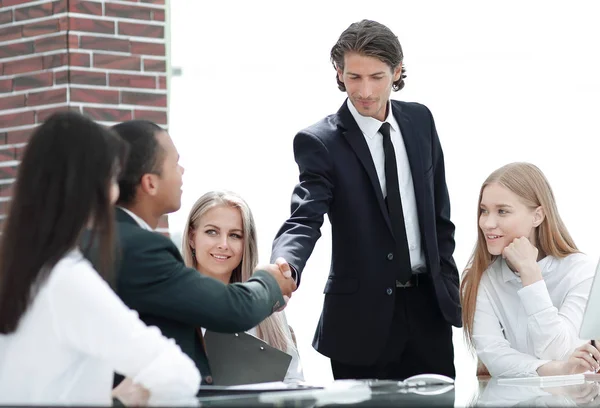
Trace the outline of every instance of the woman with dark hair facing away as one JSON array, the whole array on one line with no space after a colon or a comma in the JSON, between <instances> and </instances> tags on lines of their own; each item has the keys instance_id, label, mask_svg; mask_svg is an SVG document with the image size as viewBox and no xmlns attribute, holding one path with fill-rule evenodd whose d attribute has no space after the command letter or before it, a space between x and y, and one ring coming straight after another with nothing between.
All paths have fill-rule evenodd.
<instances>
[{"instance_id":1,"label":"woman with dark hair facing away","mask_svg":"<svg viewBox=\"0 0 600 408\"><path fill-rule=\"evenodd\" d=\"M173 341L163 337L158 329L147 327L136 314L125 306L108 285L113 259L113 205L119 194L117 176L126 159L128 147L124 141L107 129L77 113L66 112L53 115L33 133L20 165L11 204L0 240L0 404L61 404L110 405L114 370L130 378L133 383L148 390L151 398L177 398L193 396L198 391L200 376L194 364ZM81 234L86 229L90 230L99 246L98 273L84 257L78 246Z\"/></svg>"}]
</instances>

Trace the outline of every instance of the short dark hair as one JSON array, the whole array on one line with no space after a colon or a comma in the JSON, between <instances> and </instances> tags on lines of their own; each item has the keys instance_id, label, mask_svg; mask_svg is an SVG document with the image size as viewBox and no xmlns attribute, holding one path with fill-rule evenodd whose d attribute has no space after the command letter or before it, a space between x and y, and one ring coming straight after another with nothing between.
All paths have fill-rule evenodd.
<instances>
[{"instance_id":1,"label":"short dark hair","mask_svg":"<svg viewBox=\"0 0 600 408\"><path fill-rule=\"evenodd\" d=\"M365 56L377 58L388 65L392 71L398 67L403 61L403 52L398 38L389 28L382 24L375 21L365 20L351 24L340 36L338 40L331 50L331 61L335 69L344 70L344 55L349 52L354 52ZM400 78L393 83L393 90L397 91L405 87L404 78L406 78L405 68L402 64L401 74ZM339 78L336 71L336 79L339 89L345 92L346 88L344 84Z\"/></svg>"},{"instance_id":2,"label":"short dark hair","mask_svg":"<svg viewBox=\"0 0 600 408\"><path fill-rule=\"evenodd\" d=\"M0 241L0 333L7 334L16 330L20 320L36 294L34 289L46 280L53 267L70 251L78 246L82 232L90 227L92 236L98 240L100 258L99 271L101 276L110 281L113 262L114 215L110 195L110 187L113 180L117 178L119 169L126 164L127 146L115 133L76 112L62 112L54 114L35 130L26 148L19 166L12 199Z\"/></svg>"},{"instance_id":3,"label":"short dark hair","mask_svg":"<svg viewBox=\"0 0 600 408\"><path fill-rule=\"evenodd\" d=\"M120 194L118 204L123 205L131 204L135 201L137 188L141 182L141 178L146 174L154 174L161 175L162 163L164 159L164 151L160 145L156 137L157 133L164 130L159 126L152 122L144 120L131 120L115 125L111 128L124 140L130 145L130 154L128 159L126 168L122 171L119 181Z\"/></svg>"}]
</instances>

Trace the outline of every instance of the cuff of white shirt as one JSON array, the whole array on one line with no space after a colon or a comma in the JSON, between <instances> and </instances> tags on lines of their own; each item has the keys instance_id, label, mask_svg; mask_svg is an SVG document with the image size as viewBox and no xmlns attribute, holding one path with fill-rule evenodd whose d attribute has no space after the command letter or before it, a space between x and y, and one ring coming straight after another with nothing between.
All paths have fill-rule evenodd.
<instances>
[{"instance_id":1,"label":"cuff of white shirt","mask_svg":"<svg viewBox=\"0 0 600 408\"><path fill-rule=\"evenodd\" d=\"M295 268L295 267L290 264L290 267L292 278L295 282L297 286L298 283L298 274Z\"/></svg>"},{"instance_id":2,"label":"cuff of white shirt","mask_svg":"<svg viewBox=\"0 0 600 408\"><path fill-rule=\"evenodd\" d=\"M551 362L553 360L537 360L531 364L531 375L535 376L539 376L539 374L537 371L539 368L540 367L547 363Z\"/></svg>"},{"instance_id":3,"label":"cuff of white shirt","mask_svg":"<svg viewBox=\"0 0 600 408\"><path fill-rule=\"evenodd\" d=\"M528 316L532 316L546 309L553 307L553 304L550 297L544 280L541 280L530 285L524 287L517 292L519 296L526 312Z\"/></svg>"}]
</instances>

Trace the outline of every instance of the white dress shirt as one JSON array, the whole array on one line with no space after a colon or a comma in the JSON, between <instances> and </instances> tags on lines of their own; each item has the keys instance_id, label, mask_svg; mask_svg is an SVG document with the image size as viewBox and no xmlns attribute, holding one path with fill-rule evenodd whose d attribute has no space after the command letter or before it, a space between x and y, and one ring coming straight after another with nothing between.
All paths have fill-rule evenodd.
<instances>
[{"instance_id":1,"label":"white dress shirt","mask_svg":"<svg viewBox=\"0 0 600 408\"><path fill-rule=\"evenodd\" d=\"M414 187L409 161L400 128L390 108L385 122L391 124L390 135L394 149L397 163L399 186L401 198L411 264L412 270L426 264L421 245L421 234L419 226L417 208ZM383 122L371 117L362 117L348 98L347 106L362 132L371 154L379 180L383 196L387 196L385 173L385 159L383 145L383 137L379 130ZM389 100L387 106L391 106Z\"/></svg>"},{"instance_id":2,"label":"white dress shirt","mask_svg":"<svg viewBox=\"0 0 600 408\"><path fill-rule=\"evenodd\" d=\"M586 342L578 337L597 262L586 255L579 253L560 259L548 256L538 262L542 272L542 280L523 288L521 279L511 271L504 260L500 257L484 272L478 292L473 330L473 340L478 356L488 369L492 376L513 377L536 376L538 367L552 360L564 360L579 346Z\"/></svg>"},{"instance_id":3,"label":"white dress shirt","mask_svg":"<svg viewBox=\"0 0 600 408\"><path fill-rule=\"evenodd\" d=\"M0 404L37 405L112 405L113 370L128 377L149 390L153 398L193 397L200 386L200 375L193 361L183 353L173 340L165 338L156 327L148 327L138 317L137 313L127 308L78 250L73 250L57 263L46 280L38 289L33 301L21 319L16 332L0 336Z\"/></svg>"},{"instance_id":4,"label":"white dress shirt","mask_svg":"<svg viewBox=\"0 0 600 408\"><path fill-rule=\"evenodd\" d=\"M140 217L131 211L123 207L117 207L122 210L135 220L138 225L143 229L150 231L155 231Z\"/></svg>"}]
</instances>

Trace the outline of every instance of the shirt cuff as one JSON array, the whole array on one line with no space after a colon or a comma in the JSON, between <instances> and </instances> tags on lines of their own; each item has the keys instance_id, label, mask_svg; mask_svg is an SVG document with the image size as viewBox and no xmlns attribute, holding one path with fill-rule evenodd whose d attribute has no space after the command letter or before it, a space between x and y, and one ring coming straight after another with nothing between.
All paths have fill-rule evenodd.
<instances>
[{"instance_id":1,"label":"shirt cuff","mask_svg":"<svg viewBox=\"0 0 600 408\"><path fill-rule=\"evenodd\" d=\"M553 304L548 292L547 287L544 280L540 280L519 290L518 294L528 316L532 316L546 309L553 307Z\"/></svg>"},{"instance_id":2,"label":"shirt cuff","mask_svg":"<svg viewBox=\"0 0 600 408\"><path fill-rule=\"evenodd\" d=\"M292 276L292 278L296 284L297 286L298 284L298 274L295 268L290 264L290 268Z\"/></svg>"}]
</instances>

